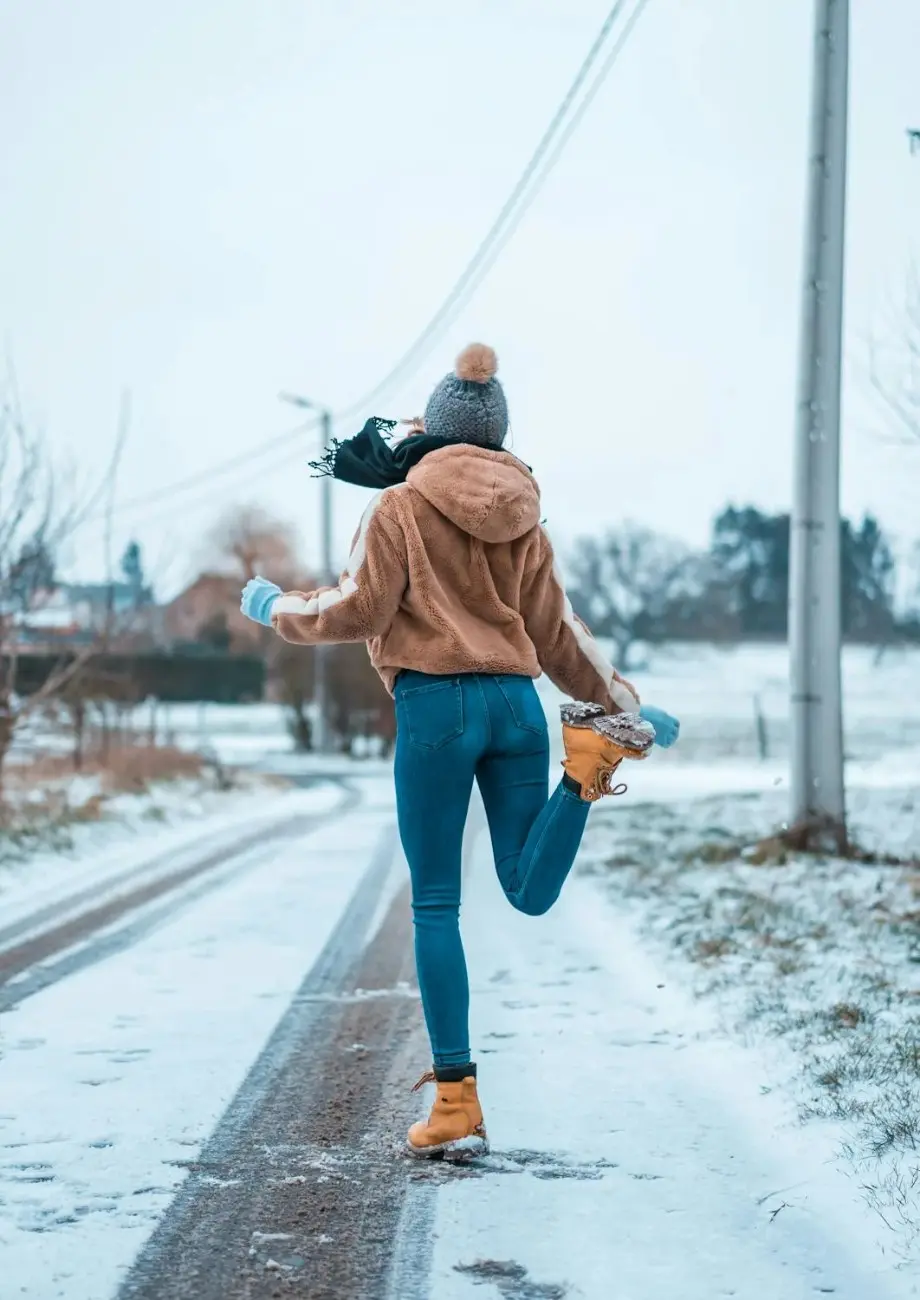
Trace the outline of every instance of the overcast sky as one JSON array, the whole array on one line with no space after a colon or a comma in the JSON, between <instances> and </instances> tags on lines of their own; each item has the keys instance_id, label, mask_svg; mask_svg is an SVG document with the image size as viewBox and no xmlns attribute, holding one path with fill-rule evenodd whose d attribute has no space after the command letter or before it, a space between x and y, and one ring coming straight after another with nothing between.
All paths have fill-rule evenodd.
<instances>
[{"instance_id":1,"label":"overcast sky","mask_svg":"<svg viewBox=\"0 0 920 1300\"><path fill-rule=\"evenodd\" d=\"M123 504L246 451L297 422L275 397L283 387L344 407L383 375L437 307L504 200L600 25L608 0L194 0L143 5L122 0L7 0L0 8L0 329L13 353L28 412L91 477L109 457L122 388L131 388L134 414L117 486ZM497 347L512 414L515 448L541 478L549 527L562 540L631 517L699 543L725 500L789 507L811 46L811 4L804 0L652 0L633 39L533 208L482 289L417 373L363 414L414 415L461 346L474 337ZM915 0L853 2L844 509L876 511L902 537L919 531L920 454L877 437L860 373L877 306L900 286L920 213L920 157L910 158L904 129L920 122L920 7ZM117 546L135 533L170 583L196 565L205 528L228 505L256 500L295 523L315 555L318 493L303 464L314 449L305 441L233 475L117 515ZM337 545L344 552L364 494L337 489ZM71 561L85 573L100 571L99 525L88 529Z\"/></svg>"}]
</instances>

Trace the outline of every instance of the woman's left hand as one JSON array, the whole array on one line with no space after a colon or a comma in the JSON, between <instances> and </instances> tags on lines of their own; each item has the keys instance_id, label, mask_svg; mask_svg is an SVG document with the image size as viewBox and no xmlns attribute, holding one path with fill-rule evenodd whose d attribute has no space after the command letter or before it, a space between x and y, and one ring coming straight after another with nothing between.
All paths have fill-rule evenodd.
<instances>
[{"instance_id":1,"label":"woman's left hand","mask_svg":"<svg viewBox=\"0 0 920 1300\"><path fill-rule=\"evenodd\" d=\"M670 748L679 738L680 725L678 720L663 710L652 706L642 705L638 714L655 729L655 743L664 748Z\"/></svg>"}]
</instances>

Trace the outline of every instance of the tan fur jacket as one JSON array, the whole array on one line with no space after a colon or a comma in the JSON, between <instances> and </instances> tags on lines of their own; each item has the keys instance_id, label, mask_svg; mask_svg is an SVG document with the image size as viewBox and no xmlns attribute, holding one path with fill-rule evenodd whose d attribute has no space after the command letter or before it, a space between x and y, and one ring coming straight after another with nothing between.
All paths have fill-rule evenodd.
<instances>
[{"instance_id":1,"label":"tan fur jacket","mask_svg":"<svg viewBox=\"0 0 920 1300\"><path fill-rule=\"evenodd\" d=\"M633 711L639 706L633 687L618 675L584 625L573 612L555 564L551 543L540 525L540 492L530 472L510 453L461 444L428 453L409 474L406 483L386 489L373 500L362 518L345 574L338 586L309 593L290 592L275 600L273 626L288 641L307 644L367 641L373 663L390 692L401 669L439 675L475 673L521 675L536 679L543 671L569 697L602 705L610 712Z\"/></svg>"}]
</instances>

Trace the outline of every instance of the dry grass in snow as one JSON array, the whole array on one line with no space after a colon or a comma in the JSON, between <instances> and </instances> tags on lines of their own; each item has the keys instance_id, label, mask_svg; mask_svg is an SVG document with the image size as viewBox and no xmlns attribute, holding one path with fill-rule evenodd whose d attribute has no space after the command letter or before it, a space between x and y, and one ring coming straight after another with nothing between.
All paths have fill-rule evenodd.
<instances>
[{"instance_id":1,"label":"dry grass in snow","mask_svg":"<svg viewBox=\"0 0 920 1300\"><path fill-rule=\"evenodd\" d=\"M892 1229L895 1247L907 1257L920 1256L920 789L853 790L850 795L851 830L857 842L877 855L869 861L805 857L763 837L781 822L786 807L783 794L717 797L669 804L604 805L590 821L582 863L616 902L631 908L643 933L688 965L697 994L716 1000L726 1028L750 1042L773 1045L776 1082L793 1086L803 1122L832 1121L838 1125L842 1158L860 1182L870 1205Z\"/></svg>"},{"instance_id":2,"label":"dry grass in snow","mask_svg":"<svg viewBox=\"0 0 920 1300\"><path fill-rule=\"evenodd\" d=\"M0 807L0 866L24 863L40 851L69 853L95 831L100 835L113 825L137 827L203 811L201 801L216 792L266 781L229 772L205 762L200 755L173 747L142 744L114 745L106 759L98 757L86 761L76 774L69 756L44 754L9 770Z\"/></svg>"}]
</instances>

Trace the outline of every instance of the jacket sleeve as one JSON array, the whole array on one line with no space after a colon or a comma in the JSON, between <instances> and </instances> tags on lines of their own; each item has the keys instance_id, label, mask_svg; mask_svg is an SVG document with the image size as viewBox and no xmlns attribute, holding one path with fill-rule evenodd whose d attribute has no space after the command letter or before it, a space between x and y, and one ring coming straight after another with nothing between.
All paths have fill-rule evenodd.
<instances>
[{"instance_id":1,"label":"jacket sleeve","mask_svg":"<svg viewBox=\"0 0 920 1300\"><path fill-rule=\"evenodd\" d=\"M401 529L380 506L384 494L379 494L366 511L355 537L346 570L337 586L320 588L308 593L294 591L283 594L275 601L272 612L272 626L285 641L303 644L337 643L367 641L387 631L398 609L407 585L408 575L404 536Z\"/></svg>"},{"instance_id":2,"label":"jacket sleeve","mask_svg":"<svg viewBox=\"0 0 920 1300\"><path fill-rule=\"evenodd\" d=\"M570 698L601 705L610 713L635 712L639 706L639 699L632 685L618 674L584 623L574 613L555 560L551 542L541 527L537 544L529 554L521 589L521 612L527 632L535 648L541 668L555 685Z\"/></svg>"}]
</instances>

